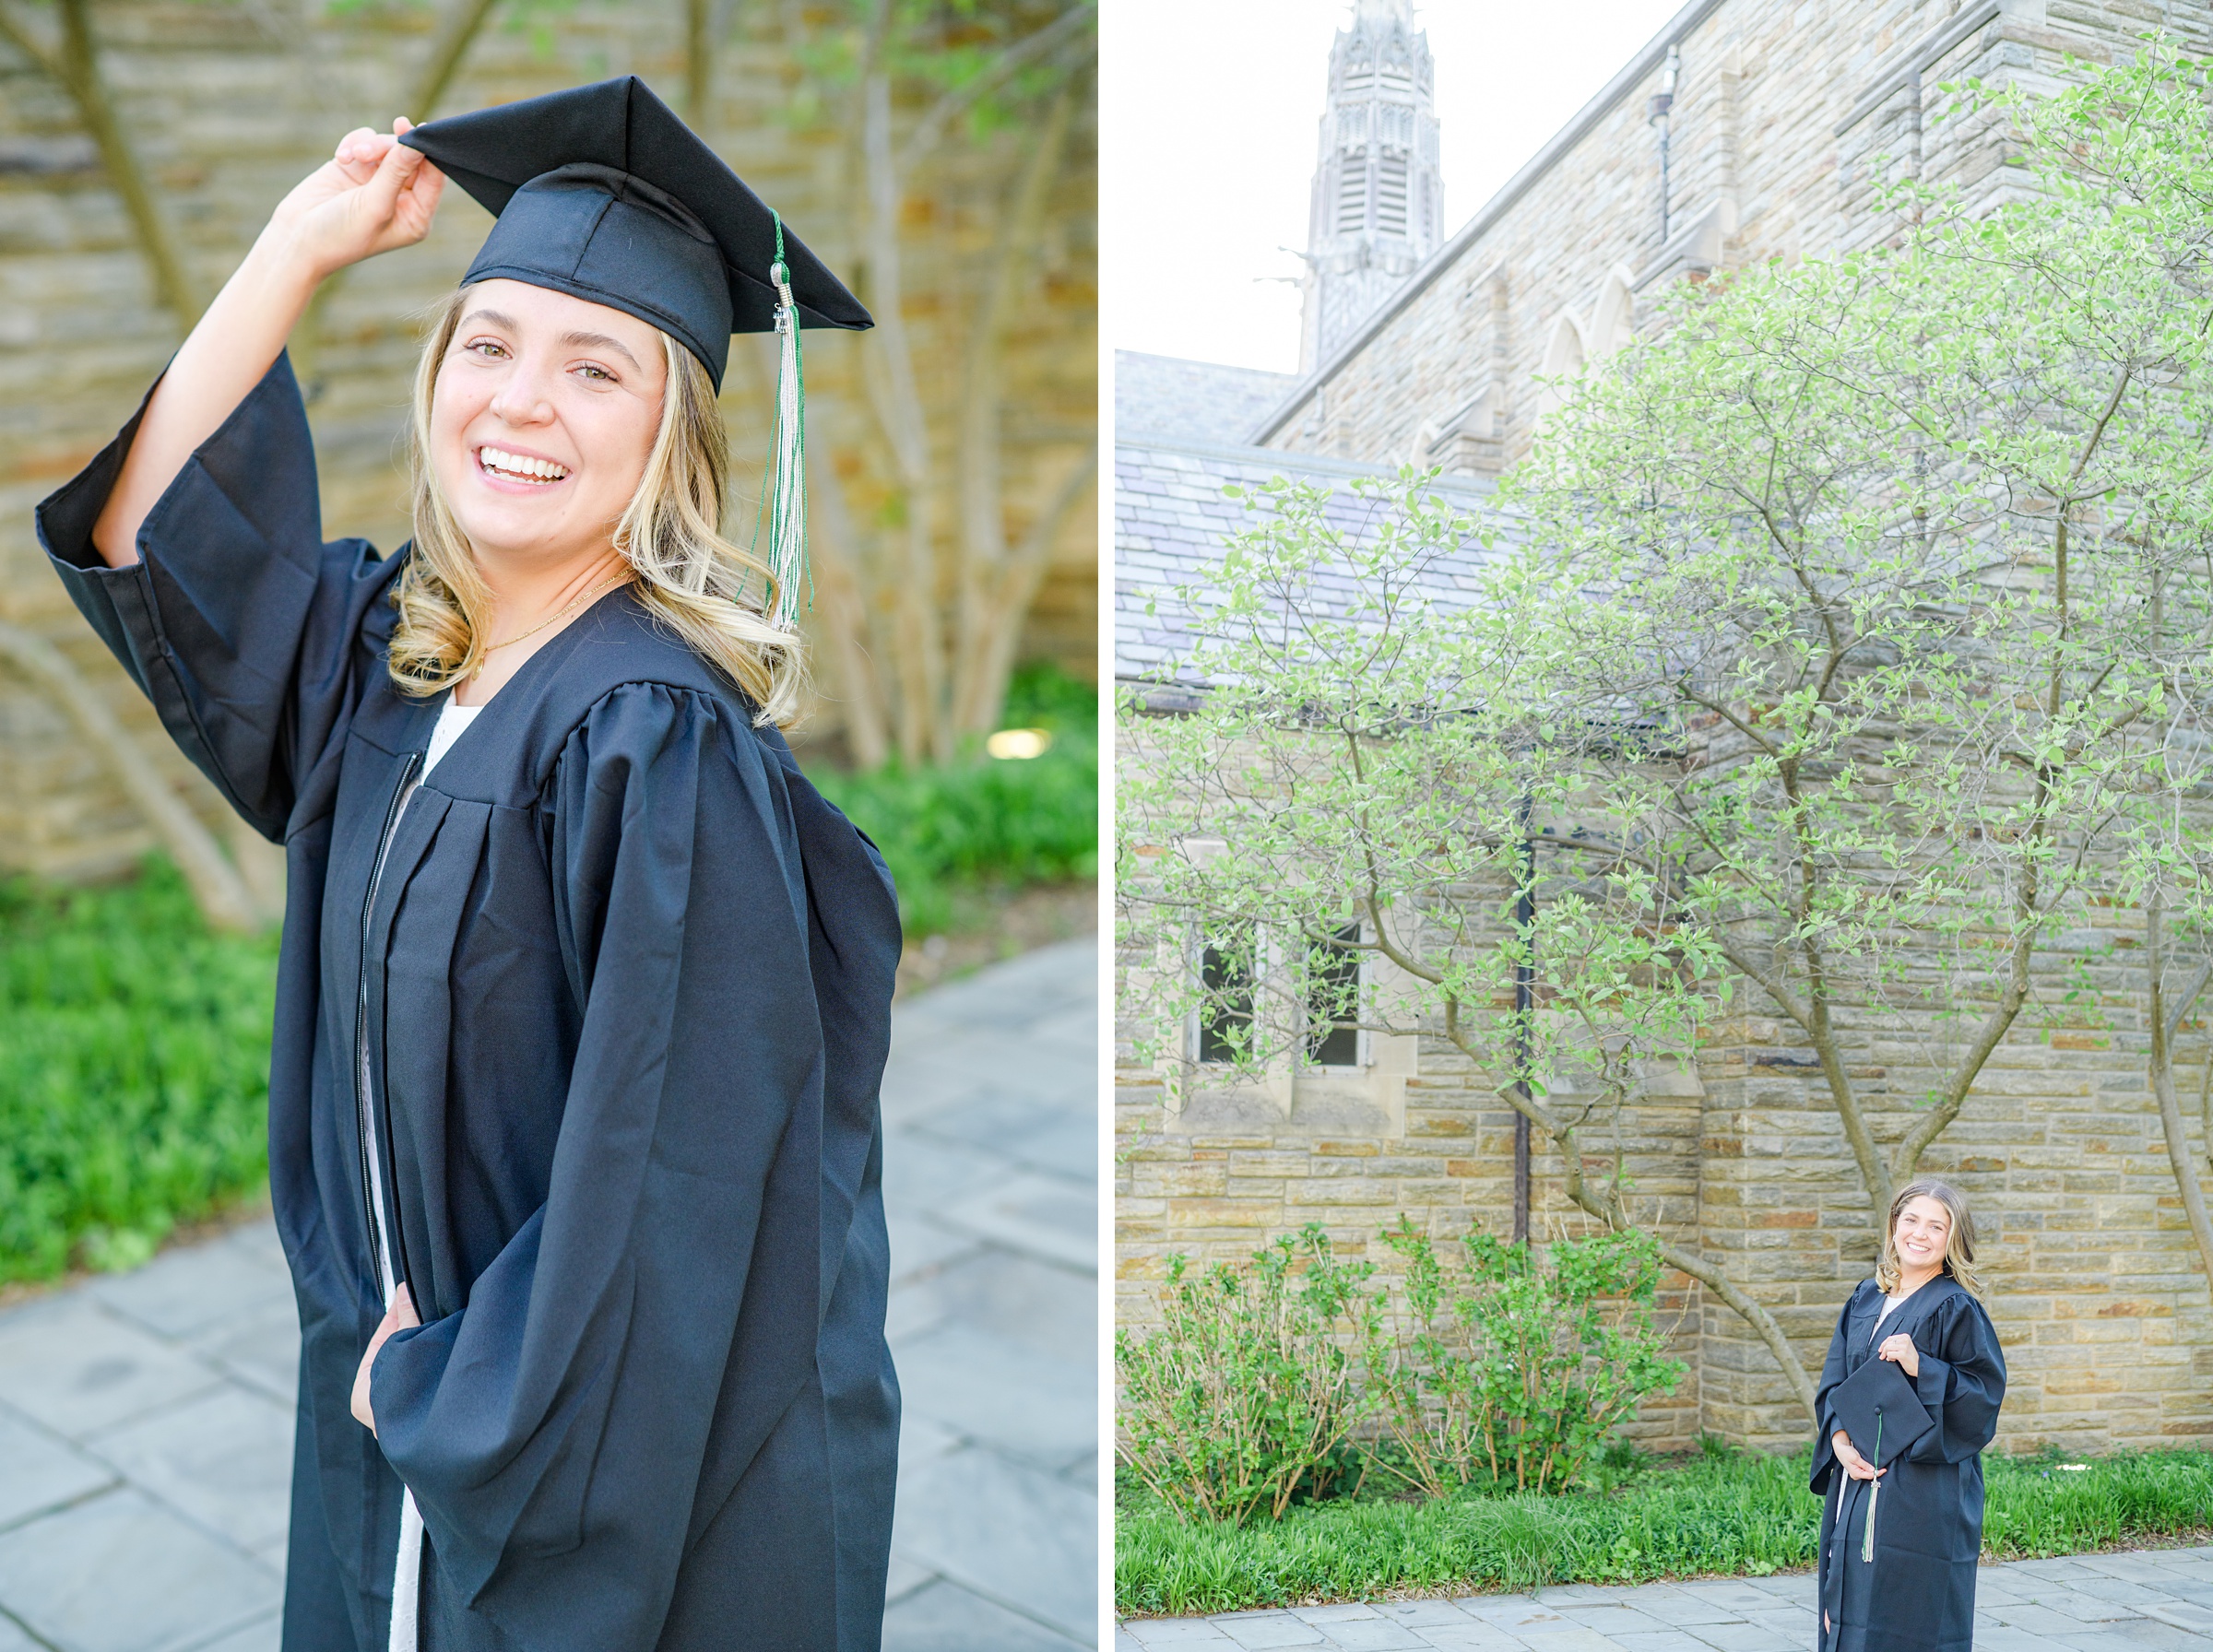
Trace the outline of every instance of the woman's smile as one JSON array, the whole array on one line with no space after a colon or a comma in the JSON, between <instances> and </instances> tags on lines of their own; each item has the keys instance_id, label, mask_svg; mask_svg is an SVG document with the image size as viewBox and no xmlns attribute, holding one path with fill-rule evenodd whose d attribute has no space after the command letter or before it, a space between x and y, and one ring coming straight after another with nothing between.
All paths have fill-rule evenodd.
<instances>
[{"instance_id":1,"label":"woman's smile","mask_svg":"<svg viewBox=\"0 0 2213 1652\"><path fill-rule=\"evenodd\" d=\"M558 461L513 446L485 442L475 449L477 473L501 491L517 493L545 490L569 478L572 470Z\"/></svg>"}]
</instances>

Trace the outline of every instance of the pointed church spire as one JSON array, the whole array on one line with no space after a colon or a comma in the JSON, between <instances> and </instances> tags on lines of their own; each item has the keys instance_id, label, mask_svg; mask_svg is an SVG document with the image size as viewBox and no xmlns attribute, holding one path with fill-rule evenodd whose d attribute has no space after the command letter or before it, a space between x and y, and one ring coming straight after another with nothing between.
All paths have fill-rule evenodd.
<instances>
[{"instance_id":1,"label":"pointed church spire","mask_svg":"<svg viewBox=\"0 0 2213 1652\"><path fill-rule=\"evenodd\" d=\"M1441 242L1442 205L1432 65L1426 33L1414 26L1411 0L1355 0L1350 27L1335 35L1330 60L1328 105L1321 121L1319 162L1313 183L1302 319L1302 372L1310 372L1355 329Z\"/></svg>"}]
</instances>

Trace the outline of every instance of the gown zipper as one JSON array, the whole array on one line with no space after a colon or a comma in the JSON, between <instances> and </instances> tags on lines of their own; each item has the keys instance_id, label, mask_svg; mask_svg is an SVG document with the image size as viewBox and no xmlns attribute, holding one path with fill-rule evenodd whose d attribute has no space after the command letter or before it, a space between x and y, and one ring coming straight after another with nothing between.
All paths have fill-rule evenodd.
<instances>
[{"instance_id":1,"label":"gown zipper","mask_svg":"<svg viewBox=\"0 0 2213 1652\"><path fill-rule=\"evenodd\" d=\"M384 1114L384 1139L390 1140L388 1092L380 1103L374 1096L369 1070L368 1018L369 950L375 898L396 823L410 796L421 754L408 754L388 803L361 910L359 933L360 956L354 1080L362 1170L364 1215L370 1231L372 1257L387 1312L407 1272L396 1219L385 1194L391 1184L375 1127L377 1113ZM418 1652L420 1642L419 1598L423 1525L410 1488L403 1488L400 1530L396 1558L387 1652Z\"/></svg>"},{"instance_id":2,"label":"gown zipper","mask_svg":"<svg viewBox=\"0 0 2213 1652\"><path fill-rule=\"evenodd\" d=\"M404 1276L404 1257L395 1263L393 1225L384 1195L389 1186L375 1127L374 1112L385 1111L388 1136L388 1105L380 1108L372 1093L368 1059L369 949L374 903L393 832L410 793L420 754L408 754L388 802L360 917L356 1053L354 1078L358 1135L361 1142L363 1208L371 1240L371 1255L386 1303Z\"/></svg>"}]
</instances>

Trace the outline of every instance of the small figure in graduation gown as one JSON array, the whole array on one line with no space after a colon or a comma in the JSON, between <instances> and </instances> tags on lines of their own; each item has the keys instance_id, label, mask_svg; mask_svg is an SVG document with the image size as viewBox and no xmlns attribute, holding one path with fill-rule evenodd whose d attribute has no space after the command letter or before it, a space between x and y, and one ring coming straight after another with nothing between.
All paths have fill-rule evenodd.
<instances>
[{"instance_id":1,"label":"small figure in graduation gown","mask_svg":"<svg viewBox=\"0 0 2213 1652\"><path fill-rule=\"evenodd\" d=\"M1973 1271L1973 1223L1964 1198L1942 1181L1923 1177L1902 1188L1893 1200L1876 1276L1858 1286L1840 1314L1817 1390L1820 1417L1810 1488L1825 1499L1818 1550L1819 1652L1971 1652L1975 1584L1984 1506L1981 1453L1994 1436L2006 1383L2005 1362ZM1894 1361L1934 1424L1879 1471L1845 1432L1831 1400L1840 1385L1872 1360ZM1864 1557L1870 1506L1876 1521L1871 1560Z\"/></svg>"},{"instance_id":2,"label":"small figure in graduation gown","mask_svg":"<svg viewBox=\"0 0 2213 1652\"><path fill-rule=\"evenodd\" d=\"M728 453L715 401L733 332L779 330L795 418L799 325L868 326L868 314L766 206L634 78L343 141L335 159L293 191L117 442L38 510L41 537L69 592L188 754L246 820L288 849L289 880L270 1094L271 1188L303 1328L283 1638L285 1652L865 1652L879 1646L893 1499L898 1397L883 1334L887 1274L878 1103L899 936L893 890L877 853L801 776L782 737L799 672L787 538L797 440L783 443L775 555L759 560L720 536ZM282 346L322 277L422 237L448 177L498 215L489 241L430 330L413 404L414 540L393 557L322 534L310 433Z\"/></svg>"}]
</instances>

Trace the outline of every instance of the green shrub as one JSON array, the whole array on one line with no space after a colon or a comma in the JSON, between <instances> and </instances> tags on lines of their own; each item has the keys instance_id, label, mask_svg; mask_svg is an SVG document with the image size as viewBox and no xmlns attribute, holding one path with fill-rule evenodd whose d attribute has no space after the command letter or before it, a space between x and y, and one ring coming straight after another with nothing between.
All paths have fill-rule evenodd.
<instances>
[{"instance_id":1,"label":"green shrub","mask_svg":"<svg viewBox=\"0 0 2213 1652\"><path fill-rule=\"evenodd\" d=\"M1687 1367L1663 1357L1664 1336L1653 1324L1652 1304L1662 1268L1656 1245L1643 1233L1611 1233L1555 1243L1541 1261L1526 1244L1509 1245L1481 1231L1469 1233L1450 1271L1428 1239L1403 1216L1382 1238L1409 1263L1402 1290L1391 1299L1392 1335L1370 1360L1371 1378L1388 1430L1400 1451L1377 1457L1378 1466L1433 1497L1480 1480L1510 1484L1517 1491L1556 1493L1578 1482L1592 1457L1650 1395L1672 1391Z\"/></svg>"},{"instance_id":2,"label":"green shrub","mask_svg":"<svg viewBox=\"0 0 2213 1652\"><path fill-rule=\"evenodd\" d=\"M266 1177L266 1092L277 940L219 936L207 929L182 879L164 862L150 861L132 883L95 890L49 888L20 879L0 883L0 1280L53 1277L75 1259L117 1268L145 1259L174 1222L194 1219L253 1188Z\"/></svg>"},{"instance_id":3,"label":"green shrub","mask_svg":"<svg viewBox=\"0 0 2213 1652\"><path fill-rule=\"evenodd\" d=\"M1814 1564L1821 1504L1807 1492L1808 1453L1777 1456L1745 1451L1703 1453L1675 1465L1647 1465L1610 1489L1557 1495L1467 1493L1414 1502L1350 1498L1288 1509L1281 1521L1234 1525L1189 1521L1132 1483L1122 1486L1116 1513L1117 1611L1130 1615L1191 1614L1372 1598L1390 1593L1494 1591L1569 1582L1617 1584L1702 1575L1762 1575ZM2052 1459L1986 1456L1985 1554L1994 1560L2059 1554L2106 1545L2161 1540L2201 1540L2213 1519L2213 1452L2185 1449L2124 1454L2091 1460L2082 1473L2057 1471Z\"/></svg>"},{"instance_id":4,"label":"green shrub","mask_svg":"<svg viewBox=\"0 0 2213 1652\"><path fill-rule=\"evenodd\" d=\"M1120 1331L1115 1340L1123 1393L1121 1460L1166 1505L1187 1519L1238 1521L1260 1508L1280 1518L1296 1493L1318 1491L1363 1410L1355 1363L1346 1349L1372 1339L1377 1304L1364 1288L1374 1265L1336 1260L1322 1229L1310 1223L1296 1238L1283 1236L1243 1266L1218 1263L1199 1275L1188 1274L1186 1257L1173 1257L1160 1303L1164 1324L1141 1339Z\"/></svg>"},{"instance_id":5,"label":"green shrub","mask_svg":"<svg viewBox=\"0 0 2213 1652\"><path fill-rule=\"evenodd\" d=\"M1048 665L1024 667L1013 679L1003 721L1008 727L1044 727L1054 736L1049 749L1035 760L995 761L981 757L948 767L905 770L895 764L868 774L811 770L810 778L878 844L899 887L903 921L911 934L929 934L949 926L959 891L988 887L1009 889L1096 876L1098 825L1097 693Z\"/></svg>"}]
</instances>

